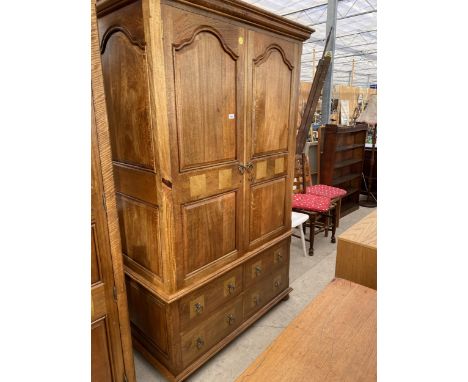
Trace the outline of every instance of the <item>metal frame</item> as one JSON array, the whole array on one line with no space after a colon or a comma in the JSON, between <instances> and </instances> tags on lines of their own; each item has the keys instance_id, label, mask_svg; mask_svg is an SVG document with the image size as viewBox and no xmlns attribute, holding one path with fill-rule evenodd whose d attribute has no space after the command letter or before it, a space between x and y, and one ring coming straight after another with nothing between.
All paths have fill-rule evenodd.
<instances>
[{"instance_id":1,"label":"metal frame","mask_svg":"<svg viewBox=\"0 0 468 382\"><path fill-rule=\"evenodd\" d=\"M333 57L332 67L331 84L344 83L349 81L349 73L352 69L353 59L355 66L354 75L363 79L364 81L354 79L353 83L364 86L376 81L377 73L377 64L376 49L366 49L377 43L376 29L376 18L368 16L377 13L377 4L375 0L330 0L311 6L310 2L302 1L274 0L242 0L303 24L314 27L316 31L309 40L304 43L304 47L301 68L301 80L311 80L311 66L314 61L310 59L314 49L317 56L321 55L329 26L324 19L331 4L335 6L336 19L333 24L336 31L333 43L336 57ZM294 3L303 7L294 11ZM355 30L354 26L362 27L362 30ZM346 72L345 78L341 75Z\"/></svg>"}]
</instances>

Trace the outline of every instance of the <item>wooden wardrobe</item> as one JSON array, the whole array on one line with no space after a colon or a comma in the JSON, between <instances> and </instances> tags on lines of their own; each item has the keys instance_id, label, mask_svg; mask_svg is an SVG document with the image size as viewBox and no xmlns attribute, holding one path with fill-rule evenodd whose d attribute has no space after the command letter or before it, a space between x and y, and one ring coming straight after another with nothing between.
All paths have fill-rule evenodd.
<instances>
[{"instance_id":1,"label":"wooden wardrobe","mask_svg":"<svg viewBox=\"0 0 468 382\"><path fill-rule=\"evenodd\" d=\"M94 1L92 6L92 77L91 128L91 382L135 382L135 377L130 329L126 297L123 266L113 176L109 134L107 121L102 72L101 68L97 27Z\"/></svg>"},{"instance_id":2,"label":"wooden wardrobe","mask_svg":"<svg viewBox=\"0 0 468 382\"><path fill-rule=\"evenodd\" d=\"M291 228L291 201L300 64L302 42L310 36L312 30L239 1L201 0L162 1L158 0L101 0L97 2L99 32L112 150L120 228L124 259L131 326L134 346L171 380L183 380L277 303L289 295L289 252Z\"/></svg>"}]
</instances>

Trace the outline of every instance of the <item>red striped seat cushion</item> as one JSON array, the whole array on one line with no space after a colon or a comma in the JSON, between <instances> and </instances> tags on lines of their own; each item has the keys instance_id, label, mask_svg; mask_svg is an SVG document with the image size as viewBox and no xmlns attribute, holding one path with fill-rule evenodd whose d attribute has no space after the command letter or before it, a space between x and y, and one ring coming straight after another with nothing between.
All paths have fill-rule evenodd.
<instances>
[{"instance_id":1,"label":"red striped seat cushion","mask_svg":"<svg viewBox=\"0 0 468 382\"><path fill-rule=\"evenodd\" d=\"M328 197L332 199L345 196L348 192L346 190L335 187L324 185L318 184L320 185L316 185L307 187L307 189L306 193L315 195L320 196Z\"/></svg>"},{"instance_id":2,"label":"red striped seat cushion","mask_svg":"<svg viewBox=\"0 0 468 382\"><path fill-rule=\"evenodd\" d=\"M330 198L326 197L309 194L294 194L292 202L292 208L299 209L316 212L327 212L329 209L331 201Z\"/></svg>"}]
</instances>

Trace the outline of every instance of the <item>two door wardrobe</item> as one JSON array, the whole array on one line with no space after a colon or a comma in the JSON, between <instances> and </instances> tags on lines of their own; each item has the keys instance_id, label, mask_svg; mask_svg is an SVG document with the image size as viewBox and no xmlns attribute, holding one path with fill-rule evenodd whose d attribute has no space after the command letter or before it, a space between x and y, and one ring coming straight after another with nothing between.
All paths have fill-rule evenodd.
<instances>
[{"instance_id":1,"label":"two door wardrobe","mask_svg":"<svg viewBox=\"0 0 468 382\"><path fill-rule=\"evenodd\" d=\"M101 54L111 141L113 165L133 346L169 379L179 381L184 379L289 294L289 252L291 229L291 202L302 42L308 39L313 30L239 1L201 0L98 0L97 4Z\"/></svg>"}]
</instances>

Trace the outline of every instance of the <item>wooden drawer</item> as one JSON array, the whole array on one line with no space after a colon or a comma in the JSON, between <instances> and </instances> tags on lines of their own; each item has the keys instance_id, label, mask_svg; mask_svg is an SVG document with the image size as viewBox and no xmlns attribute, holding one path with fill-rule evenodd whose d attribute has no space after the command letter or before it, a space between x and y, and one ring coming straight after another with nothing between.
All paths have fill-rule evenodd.
<instances>
[{"instance_id":1,"label":"wooden drawer","mask_svg":"<svg viewBox=\"0 0 468 382\"><path fill-rule=\"evenodd\" d=\"M225 307L210 315L210 317L188 332L181 334L182 360L184 367L203 354L230 333L241 324L243 320L242 303L242 296L238 296L235 300L231 302Z\"/></svg>"},{"instance_id":2,"label":"wooden drawer","mask_svg":"<svg viewBox=\"0 0 468 382\"><path fill-rule=\"evenodd\" d=\"M181 299L179 309L181 330L184 330L197 324L208 317L219 306L238 295L242 290L242 267L240 266L211 282L206 286L196 291Z\"/></svg>"},{"instance_id":3,"label":"wooden drawer","mask_svg":"<svg viewBox=\"0 0 468 382\"><path fill-rule=\"evenodd\" d=\"M289 261L289 248L290 240L289 238L266 250L245 263L244 276L244 286L246 288L267 276L273 271L281 267Z\"/></svg>"},{"instance_id":4,"label":"wooden drawer","mask_svg":"<svg viewBox=\"0 0 468 382\"><path fill-rule=\"evenodd\" d=\"M244 319L249 317L269 302L269 301L287 288L289 284L289 268L287 265L276 271L271 274L271 275L264 278L264 280L258 282L258 284L254 285L249 289L245 291L243 303L244 307Z\"/></svg>"}]
</instances>

